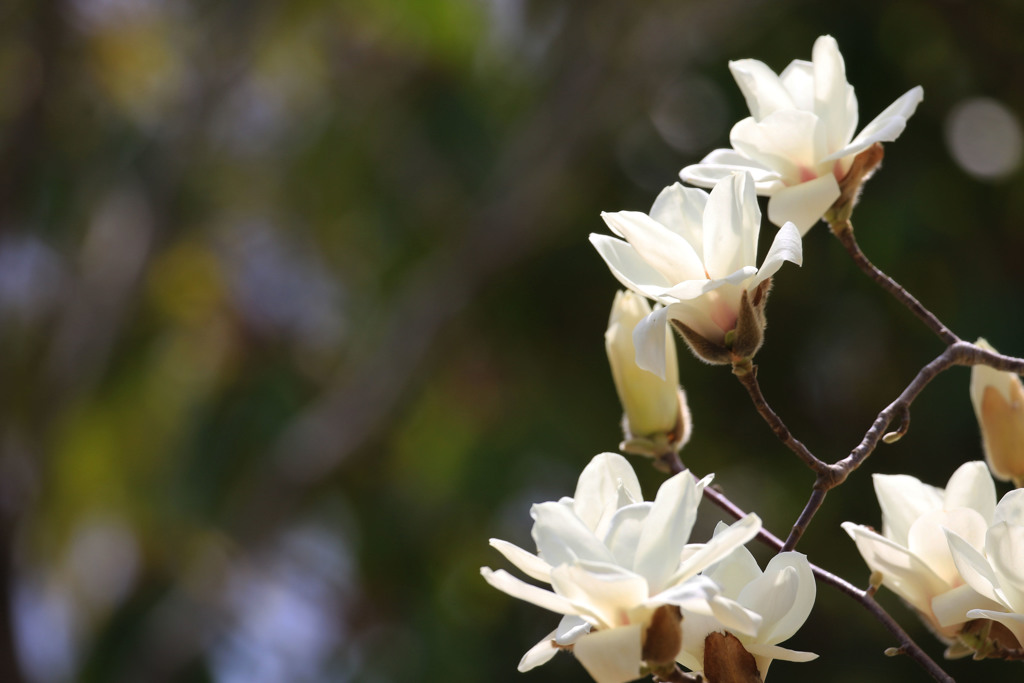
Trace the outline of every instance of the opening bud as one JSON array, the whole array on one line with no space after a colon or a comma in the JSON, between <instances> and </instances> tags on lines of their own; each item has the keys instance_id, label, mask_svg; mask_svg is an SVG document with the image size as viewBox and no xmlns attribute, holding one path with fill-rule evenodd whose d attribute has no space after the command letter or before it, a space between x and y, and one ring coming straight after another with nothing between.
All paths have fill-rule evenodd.
<instances>
[{"instance_id":1,"label":"opening bud","mask_svg":"<svg viewBox=\"0 0 1024 683\"><path fill-rule=\"evenodd\" d=\"M990 470L995 477L1002 480L1011 480L1018 488L1024 486L1024 387L1019 376L1013 373L1000 371L984 365L976 365L972 367L970 390L972 402L982 435L983 450ZM996 350L981 337L975 344L988 351Z\"/></svg>"}]
</instances>

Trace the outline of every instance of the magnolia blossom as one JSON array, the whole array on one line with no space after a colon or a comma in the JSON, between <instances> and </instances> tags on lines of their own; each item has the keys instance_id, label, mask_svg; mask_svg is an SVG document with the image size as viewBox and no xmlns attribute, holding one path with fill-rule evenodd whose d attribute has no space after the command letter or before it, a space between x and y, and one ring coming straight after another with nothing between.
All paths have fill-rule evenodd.
<instances>
[{"instance_id":1,"label":"magnolia blossom","mask_svg":"<svg viewBox=\"0 0 1024 683\"><path fill-rule=\"evenodd\" d=\"M759 345L763 318L755 327L737 335L738 325L756 314L753 307L764 307L765 286L784 261L802 263L802 247L798 230L788 222L778 231L760 269L755 266L761 216L749 173L728 174L709 193L675 184L661 191L648 214L631 211L601 214L610 229L621 239L593 233L589 238L616 278L629 289L665 305L649 314L634 332L637 365L664 378L666 374L665 326L670 318L685 326L684 335L694 349L693 337L685 335L686 329L722 351L722 358L703 356L707 361L727 362L728 352L742 349L741 355L753 353ZM748 341L737 337L756 335L756 340Z\"/></svg>"},{"instance_id":2,"label":"magnolia blossom","mask_svg":"<svg viewBox=\"0 0 1024 683\"><path fill-rule=\"evenodd\" d=\"M637 366L633 332L639 322L651 313L651 307L644 298L628 291L618 291L615 297L605 337L605 345L615 386L624 411L623 429L627 438L620 447L626 452L648 455L659 455L658 448L674 450L686 443L690 433L690 416L684 394L679 386L677 356L671 330L665 327L666 371L665 379Z\"/></svg>"},{"instance_id":3,"label":"magnolia blossom","mask_svg":"<svg viewBox=\"0 0 1024 683\"><path fill-rule=\"evenodd\" d=\"M835 40L830 36L821 36L815 42L812 61L795 60L778 76L761 61L749 59L730 62L730 69L747 102L751 116L737 123L730 132L732 148L714 150L698 164L686 167L681 172L682 179L698 186L710 187L734 171L749 171L755 180L758 194L769 196L768 213L770 220L778 226L792 221L804 235L841 195L840 182L844 180L857 154L879 142L893 141L898 137L923 97L921 86L911 89L887 108L854 137L858 122L858 107L853 88L846 81L845 65Z\"/></svg>"},{"instance_id":4,"label":"magnolia blossom","mask_svg":"<svg viewBox=\"0 0 1024 683\"><path fill-rule=\"evenodd\" d=\"M994 476L1002 480L1012 480L1018 486L1024 486L1024 387L1019 376L1014 373L1000 371L984 365L974 365L971 372L970 393L975 413L981 430L986 460ZM984 339L978 339L977 345L986 350L995 351Z\"/></svg>"},{"instance_id":5,"label":"magnolia blossom","mask_svg":"<svg viewBox=\"0 0 1024 683\"><path fill-rule=\"evenodd\" d=\"M491 544L528 577L551 586L551 591L525 582L501 570L481 569L488 583L512 596L564 615L557 628L523 656L518 668L523 672L550 660L559 648L569 647L597 683L621 683L640 677L642 664L658 651L657 664L671 664L681 645L679 609L693 614L712 615L730 625L750 630L748 620L717 595L717 585L698 573L753 537L761 527L760 519L752 514L722 531L706 544L687 544L703 489L711 478L697 482L687 470L663 482L654 501L644 503L637 478L628 462L621 455L606 453L596 456L580 475L574 498L534 505L530 513L535 521L531 532L539 552L535 555L506 541L491 539ZM653 622L659 621L656 644Z\"/></svg>"},{"instance_id":6,"label":"magnolia blossom","mask_svg":"<svg viewBox=\"0 0 1024 683\"><path fill-rule=\"evenodd\" d=\"M763 681L772 659L799 662L805 662L817 658L816 654L785 649L777 644L792 636L802 625L809 615L816 597L816 585L809 563L804 555L796 552L786 552L775 555L762 573L752 554L744 547L738 547L727 556L701 574L713 580L720 589L722 600L730 600L737 611L743 613L753 628L748 630L728 629L713 617L687 613L684 609L683 648L677 660L692 671L703 671L705 659L705 641L708 633L728 631L736 636L747 651L752 654ZM715 533L722 533L726 527L721 523Z\"/></svg>"},{"instance_id":7,"label":"magnolia blossom","mask_svg":"<svg viewBox=\"0 0 1024 683\"><path fill-rule=\"evenodd\" d=\"M944 490L923 483L908 475L874 475L874 487L882 512L882 534L868 527L847 522L841 525L857 544L857 548L872 571L880 573L882 584L900 596L921 614L926 623L947 642L952 642L968 619L964 605L974 608L998 608L997 604L986 598L964 579L946 538L949 531L973 548L981 549L996 506L995 487L984 462L976 461L961 465L952 476Z\"/></svg>"},{"instance_id":8,"label":"magnolia blossom","mask_svg":"<svg viewBox=\"0 0 1024 683\"><path fill-rule=\"evenodd\" d=\"M943 606L944 610L937 612L940 620L954 622L959 619L988 619L999 623L1006 627L1017 640L1016 648L1024 648L1024 489L1017 489L1006 494L995 508L990 523L980 536L966 536L951 529L944 529L956 567L966 583L973 591L982 596L983 600L959 600Z\"/></svg>"}]
</instances>

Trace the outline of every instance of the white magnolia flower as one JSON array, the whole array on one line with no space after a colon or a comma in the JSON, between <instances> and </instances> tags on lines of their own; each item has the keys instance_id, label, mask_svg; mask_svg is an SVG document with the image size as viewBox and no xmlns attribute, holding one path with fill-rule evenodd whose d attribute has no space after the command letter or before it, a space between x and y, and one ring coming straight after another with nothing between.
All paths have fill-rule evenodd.
<instances>
[{"instance_id":1,"label":"white magnolia flower","mask_svg":"<svg viewBox=\"0 0 1024 683\"><path fill-rule=\"evenodd\" d=\"M955 565L963 579L971 589L981 596L983 600L963 599L940 606L936 613L941 621L954 622L958 619L986 619L1001 623L1016 637L1018 648L1024 648L1024 489L1016 489L1006 494L996 506L989 525L981 534L969 535L974 529L968 529L968 535L953 529L944 529Z\"/></svg>"},{"instance_id":2,"label":"white magnolia flower","mask_svg":"<svg viewBox=\"0 0 1024 683\"><path fill-rule=\"evenodd\" d=\"M701 574L711 579L720 587L721 599L729 599L737 611L744 612L757 627L749 632L725 628L716 618L684 612L683 648L678 658L681 664L694 671L703 671L705 638L712 632L729 632L736 636L744 647L754 658L763 681L772 659L799 662L805 662L817 658L816 654L791 650L777 645L797 632L809 615L816 597L816 585L810 565L805 556L796 552L786 552L775 555L762 573L752 554L744 547L738 547L725 558ZM716 535L724 530L726 526L719 524Z\"/></svg>"},{"instance_id":3,"label":"white magnolia flower","mask_svg":"<svg viewBox=\"0 0 1024 683\"><path fill-rule=\"evenodd\" d=\"M605 337L606 350L616 389L625 414L623 425L627 440L619 447L626 451L655 456L660 441L662 446L673 449L684 444L689 437L690 417L684 394L679 386L678 367L675 344L671 331L665 327L666 375L664 379L638 367L632 333L638 323L651 313L651 307L644 298L629 291L618 291L615 297Z\"/></svg>"},{"instance_id":4,"label":"white magnolia flower","mask_svg":"<svg viewBox=\"0 0 1024 683\"><path fill-rule=\"evenodd\" d=\"M849 171L855 156L877 142L893 141L898 137L923 97L921 86L911 89L887 108L854 137L858 122L858 107L853 87L847 83L844 61L832 36L821 36L815 42L812 61L794 60L779 76L759 60L747 59L730 62L730 69L746 100L752 116L737 123L730 133L731 149L716 149L698 164L686 167L681 172L682 179L698 186L710 187L734 171L749 171L755 180L758 194L769 196L768 216L777 226L792 221L804 235L840 196L840 183Z\"/></svg>"},{"instance_id":5,"label":"white magnolia flower","mask_svg":"<svg viewBox=\"0 0 1024 683\"><path fill-rule=\"evenodd\" d=\"M551 591L525 582L501 570L481 569L488 583L512 596L564 615L557 628L523 656L518 668L523 672L550 660L560 647L572 646L574 654L598 683L622 683L639 677L644 660L645 642L654 612L666 605L684 608L690 613L713 615L733 626L751 630L749 619L718 598L715 583L697 574L756 535L762 522L753 514L725 529L707 544L687 545L703 489L711 477L697 482L687 470L663 482L654 501L644 503L637 478L628 462L621 455L606 453L596 456L581 474L574 498L534 505L530 513L535 521L532 534L538 549L537 556L508 542L492 539L491 544L528 577L551 585Z\"/></svg>"},{"instance_id":6,"label":"white magnolia flower","mask_svg":"<svg viewBox=\"0 0 1024 683\"><path fill-rule=\"evenodd\" d=\"M1002 480L1012 480L1017 487L1024 486L1024 387L1019 376L1014 373L1000 371L984 365L974 365L971 372L970 393L975 413L981 430L986 460L994 476ZM985 350L996 351L984 339L980 339L975 343Z\"/></svg>"},{"instance_id":7,"label":"white magnolia flower","mask_svg":"<svg viewBox=\"0 0 1024 683\"><path fill-rule=\"evenodd\" d=\"M976 550L981 548L996 506L995 486L984 462L976 461L961 465L952 476L944 490L923 483L908 475L874 475L874 486L882 512L882 534L868 527L847 522L841 525L857 544L857 548L872 571L882 574L882 584L900 596L921 614L926 623L947 642L952 642L968 619L962 606L981 607L998 607L969 586L958 567L946 538L947 532L952 532ZM959 609L959 617L950 617Z\"/></svg>"},{"instance_id":8,"label":"white magnolia flower","mask_svg":"<svg viewBox=\"0 0 1024 683\"><path fill-rule=\"evenodd\" d=\"M614 275L625 287L663 304L638 325L634 334L637 365L665 378L665 326L669 318L678 321L711 344L728 349L730 333L736 334L744 292L754 293L787 261L802 263L802 245L797 229L790 223L779 229L760 269L755 266L761 216L749 173L729 174L708 193L676 183L660 192L649 214L631 211L601 214L608 226L621 239L593 233L589 238ZM764 291L758 301L751 302L754 307L764 305ZM755 330L760 344L761 327Z\"/></svg>"}]
</instances>

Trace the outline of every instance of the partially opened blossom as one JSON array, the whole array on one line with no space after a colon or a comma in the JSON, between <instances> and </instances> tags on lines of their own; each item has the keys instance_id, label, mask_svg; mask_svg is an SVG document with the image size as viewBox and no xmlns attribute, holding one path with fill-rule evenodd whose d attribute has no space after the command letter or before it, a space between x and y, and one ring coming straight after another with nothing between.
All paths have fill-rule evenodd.
<instances>
[{"instance_id":1,"label":"partially opened blossom","mask_svg":"<svg viewBox=\"0 0 1024 683\"><path fill-rule=\"evenodd\" d=\"M1024 387L1019 376L1014 373L1000 371L985 365L974 365L971 372L970 393L972 402L982 435L983 447L987 462L994 476L1002 480L1012 480L1017 487L1024 486ZM980 339L975 343L985 350L996 351L984 339Z\"/></svg>"},{"instance_id":2,"label":"partially opened blossom","mask_svg":"<svg viewBox=\"0 0 1024 683\"><path fill-rule=\"evenodd\" d=\"M720 600L729 600L734 610L746 614L749 622L757 626L749 632L727 628L714 617L688 613L683 609L684 621L683 648L677 660L692 671L703 671L708 662L705 645L708 635L715 632L731 633L752 656L763 681L773 659L804 663L816 658L815 654L787 649L777 645L795 634L809 616L816 597L816 585L809 563L804 555L796 552L784 552L773 557L762 572L752 554L744 547L737 547L729 555L701 574L712 579L721 591ZM715 534L725 531L725 526L720 524Z\"/></svg>"},{"instance_id":3,"label":"partially opened blossom","mask_svg":"<svg viewBox=\"0 0 1024 683\"><path fill-rule=\"evenodd\" d=\"M764 308L771 276L787 261L802 263L802 244L795 226L786 223L777 233L760 269L755 265L761 216L749 173L735 173L723 178L709 193L675 184L661 191L648 214L631 211L601 214L608 226L619 238L592 233L590 239L616 278L627 288L663 304L638 325L634 333L637 365L662 377L666 377L665 326L670 319L696 354L708 362L725 363L753 356L763 340Z\"/></svg>"},{"instance_id":4,"label":"partially opened blossom","mask_svg":"<svg viewBox=\"0 0 1024 683\"><path fill-rule=\"evenodd\" d=\"M651 313L651 307L644 298L630 291L618 291L615 297L605 337L605 346L617 393L624 411L623 428L625 439L619 448L625 452L653 456L678 450L689 439L691 420L685 394L679 386L678 367L675 344L671 330L665 327L666 377L662 378L637 366L633 334L638 323Z\"/></svg>"},{"instance_id":5,"label":"partially opened blossom","mask_svg":"<svg viewBox=\"0 0 1024 683\"><path fill-rule=\"evenodd\" d=\"M759 60L746 59L730 62L730 69L747 102L751 116L737 123L730 132L732 148L714 150L698 164L686 167L681 172L682 179L698 186L710 187L736 170L752 173L758 194L769 196L768 217L777 226L792 221L804 235L841 196L841 185L851 170L855 157L877 143L892 141L898 137L923 97L923 90L916 86L895 101L856 135L859 113L853 87L847 82L844 61L834 37L822 36L814 43L812 61L795 60L779 75Z\"/></svg>"},{"instance_id":6,"label":"partially opened blossom","mask_svg":"<svg viewBox=\"0 0 1024 683\"><path fill-rule=\"evenodd\" d=\"M967 462L956 470L944 489L930 486L908 475L873 475L874 487L882 512L882 534L868 527L847 522L842 525L855 542L860 553L872 571L881 575L881 584L897 594L920 613L926 624L947 643L953 643L967 619L966 608L959 609L959 616L951 617L959 606L998 607L964 580L945 537L952 532L972 548L981 550L996 506L995 487L984 461Z\"/></svg>"},{"instance_id":7,"label":"partially opened blossom","mask_svg":"<svg viewBox=\"0 0 1024 683\"><path fill-rule=\"evenodd\" d=\"M939 611L939 618L951 621L962 618L991 620L1004 626L1017 642L1007 643L1003 641L999 643L1005 649L1024 650L1024 489L1017 489L1006 494L995 508L990 524L983 534L983 539L966 537L952 528L945 531L956 567L967 584L990 604L981 606L979 602L960 601L944 606L945 611Z\"/></svg>"},{"instance_id":8,"label":"partially opened blossom","mask_svg":"<svg viewBox=\"0 0 1024 683\"><path fill-rule=\"evenodd\" d=\"M618 454L606 453L596 456L581 474L574 497L532 506L532 535L538 550L536 555L505 541L494 539L490 543L527 576L550 586L550 590L523 581L502 570L481 569L484 578L499 590L564 616L558 626L524 656L518 668L523 672L548 661L561 648L570 648L597 683L623 683L640 677L643 671L673 665L686 627L680 620L680 609L695 614L710 615L746 630L753 628L745 614L736 615L718 596L717 584L698 573L753 537L760 528L760 519L752 514L721 532L706 544L687 544L703 489L710 477L698 482L687 470L663 482L654 501L644 503L636 476L628 462Z\"/></svg>"}]
</instances>

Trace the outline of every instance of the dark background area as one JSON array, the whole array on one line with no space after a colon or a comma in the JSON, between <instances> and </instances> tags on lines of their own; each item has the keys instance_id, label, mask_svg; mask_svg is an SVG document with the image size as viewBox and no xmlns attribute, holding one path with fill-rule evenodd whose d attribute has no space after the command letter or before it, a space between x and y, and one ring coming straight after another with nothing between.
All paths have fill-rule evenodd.
<instances>
[{"instance_id":1,"label":"dark background area","mask_svg":"<svg viewBox=\"0 0 1024 683\"><path fill-rule=\"evenodd\" d=\"M587 681L585 671L566 654L525 676L514 669L522 653L553 627L557 617L488 588L478 567L508 567L486 540L497 536L529 547L529 504L570 494L585 462L618 444L620 415L601 339L616 283L586 239L604 210L645 210L683 166L728 143L728 130L748 112L727 68L728 60L755 56L778 72L827 32L837 37L860 102L861 127L914 84L924 86L925 100L867 188L853 220L864 251L966 340L982 335L1006 354L1024 355L1024 179L1018 167L1024 92L1024 5L1016 1L899 0L846 3L740 0L411 0L319 1L17 0L0 5L0 608L0 681L295 681ZM769 302L767 340L758 360L763 391L794 432L822 459L837 460L858 442L873 418L942 347L937 339L858 271L821 224L804 239L804 267L784 266ZM682 459L784 535L809 496L813 476L774 439L727 368L704 366L681 350L680 369L696 425ZM799 547L813 561L862 586L869 574L839 523L880 524L869 473L910 473L940 487L961 462L982 457L963 367L939 377L914 405L909 434L876 454L828 499ZM787 646L822 654L815 663L772 665L774 681L926 681L912 661L881 654L894 640L863 609L823 586L813 614ZM947 663L959 680L1019 678L1020 663ZM880 598L934 658L944 649L891 594ZM981 97L1007 120L963 118L963 105ZM648 498L663 476L635 460ZM719 513L707 507L694 539L707 538ZM765 225L762 254L775 229Z\"/></svg>"}]
</instances>

